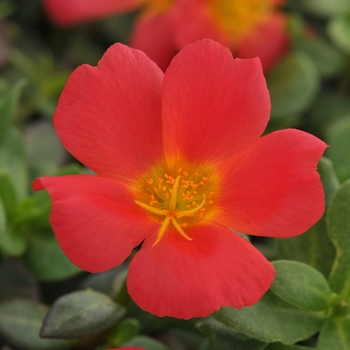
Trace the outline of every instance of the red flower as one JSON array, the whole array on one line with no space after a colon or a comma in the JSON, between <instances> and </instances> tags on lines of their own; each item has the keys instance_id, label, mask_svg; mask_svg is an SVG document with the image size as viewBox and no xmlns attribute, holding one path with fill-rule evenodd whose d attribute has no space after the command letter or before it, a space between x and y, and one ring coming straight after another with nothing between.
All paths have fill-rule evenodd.
<instances>
[{"instance_id":1,"label":"red flower","mask_svg":"<svg viewBox=\"0 0 350 350\"><path fill-rule=\"evenodd\" d=\"M71 261L83 269L93 272L105 271L122 263L136 246L143 244L130 263L127 284L131 297L142 309L159 316L171 316L185 319L205 316L224 306L239 308L256 303L272 284L275 273L273 267L255 247L234 231L269 237L289 237L303 233L320 218L324 210L324 196L316 165L326 146L320 139L301 131L290 129L275 132L260 138L268 122L270 110L269 95L258 59L243 60L233 59L231 51L208 39L187 46L173 60L165 74L140 51L116 43L107 51L96 68L84 64L72 73L61 96L54 118L56 131L68 151L97 174L39 178L32 184L35 190L47 189L52 199L51 224L62 249Z\"/></svg>"},{"instance_id":2,"label":"red flower","mask_svg":"<svg viewBox=\"0 0 350 350\"><path fill-rule=\"evenodd\" d=\"M130 42L131 46L142 50L164 70L165 70L176 52L188 44L199 39L211 38L230 48L235 57L245 58L260 57L264 71L268 71L289 50L289 37L286 31L287 17L277 10L286 0L143 0L43 0L46 8L53 21L61 25L66 26L138 8L142 5L142 14L138 19L132 33Z\"/></svg>"}]
</instances>

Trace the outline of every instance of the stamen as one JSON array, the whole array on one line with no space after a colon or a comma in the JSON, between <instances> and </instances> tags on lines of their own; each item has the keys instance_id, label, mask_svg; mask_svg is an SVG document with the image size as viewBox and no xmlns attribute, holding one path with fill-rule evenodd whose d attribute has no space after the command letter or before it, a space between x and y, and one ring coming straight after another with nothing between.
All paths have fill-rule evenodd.
<instances>
[{"instance_id":1,"label":"stamen","mask_svg":"<svg viewBox=\"0 0 350 350\"><path fill-rule=\"evenodd\" d=\"M154 247L159 243L163 236L166 230L170 223L170 218L171 217L167 216L166 217L162 223L162 224L158 232L157 237L155 241L152 246L153 247Z\"/></svg>"},{"instance_id":2,"label":"stamen","mask_svg":"<svg viewBox=\"0 0 350 350\"><path fill-rule=\"evenodd\" d=\"M167 210L165 213L164 210L157 208L151 206L142 202L136 200L135 203L137 204L144 209L158 215L167 215Z\"/></svg>"},{"instance_id":3,"label":"stamen","mask_svg":"<svg viewBox=\"0 0 350 350\"><path fill-rule=\"evenodd\" d=\"M172 217L171 221L176 230L185 238L190 241L193 239L188 236L186 234L182 229L177 220L173 217Z\"/></svg>"}]
</instances>

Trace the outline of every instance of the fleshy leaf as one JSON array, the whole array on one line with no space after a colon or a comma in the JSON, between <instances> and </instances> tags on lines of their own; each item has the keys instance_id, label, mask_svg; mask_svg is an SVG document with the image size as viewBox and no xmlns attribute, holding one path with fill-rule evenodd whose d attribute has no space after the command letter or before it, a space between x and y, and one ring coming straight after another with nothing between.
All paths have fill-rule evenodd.
<instances>
[{"instance_id":1,"label":"fleshy leaf","mask_svg":"<svg viewBox=\"0 0 350 350\"><path fill-rule=\"evenodd\" d=\"M17 203L17 197L14 185L10 177L9 173L5 171L1 171L0 174L0 197L3 203L5 210L6 213L8 214L13 211Z\"/></svg>"},{"instance_id":2,"label":"fleshy leaf","mask_svg":"<svg viewBox=\"0 0 350 350\"><path fill-rule=\"evenodd\" d=\"M349 315L345 317L335 317L328 320L323 328L320 333L317 344L317 350L328 350L333 349L350 350L350 317Z\"/></svg>"},{"instance_id":3,"label":"fleshy leaf","mask_svg":"<svg viewBox=\"0 0 350 350\"><path fill-rule=\"evenodd\" d=\"M125 309L121 306L113 302L107 295L91 290L79 291L68 294L61 297L56 301L50 309L44 321L40 335L45 338L60 338L67 339L80 337L101 331L108 328L117 322L125 314Z\"/></svg>"},{"instance_id":4,"label":"fleshy leaf","mask_svg":"<svg viewBox=\"0 0 350 350\"><path fill-rule=\"evenodd\" d=\"M350 280L349 276L350 264L350 257L349 253L350 249L350 219L349 221L350 213L350 179L342 185L336 193L330 205L327 217L327 225L329 237L336 248L337 254L329 279L330 286L333 291L349 298L350 296Z\"/></svg>"},{"instance_id":5,"label":"fleshy leaf","mask_svg":"<svg viewBox=\"0 0 350 350\"><path fill-rule=\"evenodd\" d=\"M10 127L4 137L0 149L0 171L8 172L10 175L16 190L17 196L19 200L23 199L26 196L28 188L28 177L26 163L26 158L24 144L22 136L18 130L14 127Z\"/></svg>"},{"instance_id":6,"label":"fleshy leaf","mask_svg":"<svg viewBox=\"0 0 350 350\"><path fill-rule=\"evenodd\" d=\"M305 55L301 53L293 53L287 57L276 66L267 77L267 82L271 97L272 110L271 113L271 120L277 121L278 119L288 117L304 111L311 105L315 97L319 87L319 74L313 62Z\"/></svg>"},{"instance_id":7,"label":"fleshy leaf","mask_svg":"<svg viewBox=\"0 0 350 350\"><path fill-rule=\"evenodd\" d=\"M333 161L334 167L338 175L341 182L345 181L346 179L350 178L350 151L349 153L350 145L350 117L346 117L339 120L332 125L329 130L327 140L330 146L326 151L326 155Z\"/></svg>"},{"instance_id":8,"label":"fleshy leaf","mask_svg":"<svg viewBox=\"0 0 350 350\"><path fill-rule=\"evenodd\" d=\"M11 344L17 348L24 350L58 350L70 348L70 343L66 341L61 340L41 339L39 336L40 327L43 319L47 311L47 308L41 304L27 300L16 299L11 301L0 304L0 332L8 341Z\"/></svg>"},{"instance_id":9,"label":"fleshy leaf","mask_svg":"<svg viewBox=\"0 0 350 350\"><path fill-rule=\"evenodd\" d=\"M304 309L309 310L318 311L326 309L330 303L333 295L325 278L320 272L308 265L299 262L283 260L279 260L272 263L276 270L276 277L270 289L281 298L291 304Z\"/></svg>"},{"instance_id":10,"label":"fleshy leaf","mask_svg":"<svg viewBox=\"0 0 350 350\"><path fill-rule=\"evenodd\" d=\"M350 53L350 14L345 14L347 15L340 15L333 18L330 22L328 26L328 32L330 36L339 47L348 53Z\"/></svg>"},{"instance_id":11,"label":"fleshy leaf","mask_svg":"<svg viewBox=\"0 0 350 350\"><path fill-rule=\"evenodd\" d=\"M0 300L2 301L7 299L11 299L15 297L22 298L26 298L34 300L39 300L39 288L38 284L32 275L28 271L19 261L15 260L6 260L0 267Z\"/></svg>"},{"instance_id":12,"label":"fleshy leaf","mask_svg":"<svg viewBox=\"0 0 350 350\"><path fill-rule=\"evenodd\" d=\"M14 83L11 87L7 89L5 93L0 99L0 143L7 131L9 125L14 115L18 105L21 92L26 83L24 79L20 79Z\"/></svg>"},{"instance_id":13,"label":"fleshy leaf","mask_svg":"<svg viewBox=\"0 0 350 350\"><path fill-rule=\"evenodd\" d=\"M147 336L136 336L136 337L120 346L124 347L130 346L143 348L146 350L170 350L168 347L159 341Z\"/></svg>"},{"instance_id":14,"label":"fleshy leaf","mask_svg":"<svg viewBox=\"0 0 350 350\"><path fill-rule=\"evenodd\" d=\"M271 291L268 291L258 303L252 306L238 310L233 308L226 307L213 314L214 318L221 322L225 325L256 339L266 342L281 342L285 344L293 344L297 342L308 338L320 330L325 321L325 315L321 312L315 312L300 309L284 301Z\"/></svg>"},{"instance_id":15,"label":"fleshy leaf","mask_svg":"<svg viewBox=\"0 0 350 350\"><path fill-rule=\"evenodd\" d=\"M299 236L285 239L276 239L275 241L278 251L280 259L293 260L305 263L317 269L324 274L325 277L328 277L332 267L335 255L335 249L328 236L324 217L305 233Z\"/></svg>"},{"instance_id":16,"label":"fleshy leaf","mask_svg":"<svg viewBox=\"0 0 350 350\"><path fill-rule=\"evenodd\" d=\"M34 178L45 175L51 175L57 171L58 167L64 160L66 153L54 130L53 126L46 122L43 122L34 124L27 128L25 136L26 150L27 150L29 167L31 172L31 177Z\"/></svg>"},{"instance_id":17,"label":"fleshy leaf","mask_svg":"<svg viewBox=\"0 0 350 350\"><path fill-rule=\"evenodd\" d=\"M210 350L232 350L233 343L235 350L261 350L265 349L267 344L256 339L253 339L228 327L217 321L212 319L207 319L197 324L197 328L202 332L207 335L210 339Z\"/></svg>"},{"instance_id":18,"label":"fleshy leaf","mask_svg":"<svg viewBox=\"0 0 350 350\"><path fill-rule=\"evenodd\" d=\"M314 14L324 17L332 16L334 15L343 13L350 9L349 3L348 0L335 0L331 1L327 0L308 0L306 1L302 0L298 0L302 5L304 9L309 11Z\"/></svg>"},{"instance_id":19,"label":"fleshy leaf","mask_svg":"<svg viewBox=\"0 0 350 350\"><path fill-rule=\"evenodd\" d=\"M122 343L124 343L128 341L134 337L139 333L141 326L140 322L137 319L133 318L127 318L122 321L119 323L117 328L113 333L111 337L110 344L112 344L112 346L117 346Z\"/></svg>"},{"instance_id":20,"label":"fleshy leaf","mask_svg":"<svg viewBox=\"0 0 350 350\"><path fill-rule=\"evenodd\" d=\"M34 232L28 236L28 248L24 256L24 260L31 271L40 281L52 281L64 279L72 276L80 272L81 270L71 263L60 248L57 241L50 230L42 234L38 233L34 235Z\"/></svg>"},{"instance_id":21,"label":"fleshy leaf","mask_svg":"<svg viewBox=\"0 0 350 350\"><path fill-rule=\"evenodd\" d=\"M22 255L26 248L27 243L26 238L16 231L7 225L7 220L4 206L0 197L0 248L7 254L13 256L18 256Z\"/></svg>"},{"instance_id":22,"label":"fleshy leaf","mask_svg":"<svg viewBox=\"0 0 350 350\"><path fill-rule=\"evenodd\" d=\"M272 343L268 345L264 350L313 350L316 348L312 347L309 347L297 345L288 345L280 343Z\"/></svg>"},{"instance_id":23,"label":"fleshy leaf","mask_svg":"<svg viewBox=\"0 0 350 350\"><path fill-rule=\"evenodd\" d=\"M338 189L340 185L339 181L336 174L333 166L332 161L324 157L322 157L319 162L318 165L318 171L319 171L324 188L326 200L326 207L328 207L333 197L333 196Z\"/></svg>"}]
</instances>

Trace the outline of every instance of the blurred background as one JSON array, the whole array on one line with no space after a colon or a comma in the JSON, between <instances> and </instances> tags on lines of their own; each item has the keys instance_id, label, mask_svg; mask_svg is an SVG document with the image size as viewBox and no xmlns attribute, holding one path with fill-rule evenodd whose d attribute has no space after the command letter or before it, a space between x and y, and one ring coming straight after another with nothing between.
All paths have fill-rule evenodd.
<instances>
[{"instance_id":1,"label":"blurred background","mask_svg":"<svg viewBox=\"0 0 350 350\"><path fill-rule=\"evenodd\" d=\"M332 161L337 179L340 183L350 178L350 0L235 1L242 4L235 8L230 1L116 1L111 0L97 1L31 0L0 0L0 349L102 349L130 344L156 350L175 349L209 349L208 334L194 326L195 322L156 318L139 310L129 299L124 284L128 262L109 272L93 275L83 272L69 262L58 246L49 223L50 199L45 192L33 193L31 183L37 176L84 173L89 172L66 152L56 135L51 122L58 99L68 77L75 68L84 63L95 65L109 46L117 41L144 50L165 71L173 55L189 42L209 36L229 47L235 57L246 58L260 55L271 96L272 112L267 132L283 128L293 127L307 131L325 140L330 146L325 155ZM39 339L38 334L48 309L59 297L87 288L98 295L87 295L76 297L87 305L94 299L97 305L89 317L105 302L105 295L118 302L121 308L113 311L113 317L105 314L104 328L83 332L79 340L61 340ZM282 257L289 258L289 248L267 239L261 239L253 242L270 260ZM326 276L329 272L334 251L331 245L324 249L316 267ZM63 320L69 329L75 322ZM307 257L299 256L297 260L308 262Z\"/></svg>"}]
</instances>

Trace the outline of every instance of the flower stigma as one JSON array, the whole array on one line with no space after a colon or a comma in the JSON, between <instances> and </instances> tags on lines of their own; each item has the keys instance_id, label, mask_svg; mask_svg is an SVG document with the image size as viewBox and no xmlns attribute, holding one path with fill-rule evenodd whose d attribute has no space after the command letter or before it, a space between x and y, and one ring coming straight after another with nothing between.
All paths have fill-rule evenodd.
<instances>
[{"instance_id":1,"label":"flower stigma","mask_svg":"<svg viewBox=\"0 0 350 350\"><path fill-rule=\"evenodd\" d=\"M209 2L209 10L214 20L222 30L230 35L233 39L238 41L244 39L245 36L255 29L258 25L266 20L271 13L273 9L272 5L270 4L270 0L214 0Z\"/></svg>"},{"instance_id":2,"label":"flower stigma","mask_svg":"<svg viewBox=\"0 0 350 350\"><path fill-rule=\"evenodd\" d=\"M218 186L218 178L207 166L197 167L198 171L187 172L181 167L171 175L165 173L160 169L153 170L142 177L136 187L138 189L135 193L136 198L135 203L147 211L151 217L161 224L155 241L153 244L153 248L160 242L167 230L177 231L182 237L189 241L193 239L185 233L186 228L196 225L212 217L215 212L214 201Z\"/></svg>"}]
</instances>

